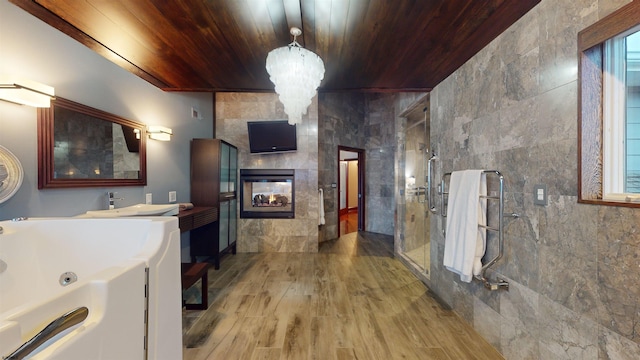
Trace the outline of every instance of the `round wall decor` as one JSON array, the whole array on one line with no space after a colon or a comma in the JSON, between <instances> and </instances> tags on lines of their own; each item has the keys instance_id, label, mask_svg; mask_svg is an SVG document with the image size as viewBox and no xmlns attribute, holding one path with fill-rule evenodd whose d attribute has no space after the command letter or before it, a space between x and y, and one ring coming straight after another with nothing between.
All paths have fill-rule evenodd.
<instances>
[{"instance_id":1,"label":"round wall decor","mask_svg":"<svg viewBox=\"0 0 640 360\"><path fill-rule=\"evenodd\" d=\"M17 157L7 149L0 145L0 204L6 201L10 198L17 192L21 185L23 180L23 169Z\"/></svg>"}]
</instances>

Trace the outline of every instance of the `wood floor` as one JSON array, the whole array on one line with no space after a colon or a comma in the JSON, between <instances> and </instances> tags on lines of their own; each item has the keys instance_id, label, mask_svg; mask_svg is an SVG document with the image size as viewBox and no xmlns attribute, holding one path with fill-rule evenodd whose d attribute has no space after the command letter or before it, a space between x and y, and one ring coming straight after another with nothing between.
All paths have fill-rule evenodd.
<instances>
[{"instance_id":1,"label":"wood floor","mask_svg":"<svg viewBox=\"0 0 640 360\"><path fill-rule=\"evenodd\" d=\"M343 235L358 231L358 214L357 209L353 210L350 210L346 213L339 216L339 227L340 235Z\"/></svg>"},{"instance_id":2,"label":"wood floor","mask_svg":"<svg viewBox=\"0 0 640 360\"><path fill-rule=\"evenodd\" d=\"M475 359L503 359L499 353L452 312L444 309L430 296L428 289L397 260L393 258L391 237L372 233L356 232L322 244L318 254L294 253L239 254L224 257L220 270L209 270L209 309L202 311L183 311L184 360L220 359L431 359L446 360ZM199 292L194 286L185 296Z\"/></svg>"}]
</instances>

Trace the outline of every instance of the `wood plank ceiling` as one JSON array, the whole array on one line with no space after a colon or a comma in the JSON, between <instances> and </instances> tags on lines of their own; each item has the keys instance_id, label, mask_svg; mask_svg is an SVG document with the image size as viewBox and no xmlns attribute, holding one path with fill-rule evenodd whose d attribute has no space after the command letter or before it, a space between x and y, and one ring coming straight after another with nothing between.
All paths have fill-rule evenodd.
<instances>
[{"instance_id":1,"label":"wood plank ceiling","mask_svg":"<svg viewBox=\"0 0 640 360\"><path fill-rule=\"evenodd\" d=\"M290 43L289 27L295 26L304 30L298 43L322 57L327 69L319 91L429 91L537 4L539 0L216 0L9 0L17 5L119 65L163 90L176 91L274 91L265 68L265 59L270 50Z\"/></svg>"}]
</instances>

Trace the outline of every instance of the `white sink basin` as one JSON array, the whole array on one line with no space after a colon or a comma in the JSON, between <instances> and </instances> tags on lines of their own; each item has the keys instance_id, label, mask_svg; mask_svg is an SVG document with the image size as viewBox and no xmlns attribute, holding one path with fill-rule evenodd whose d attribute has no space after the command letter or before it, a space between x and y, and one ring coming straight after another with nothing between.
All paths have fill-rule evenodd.
<instances>
[{"instance_id":1,"label":"white sink basin","mask_svg":"<svg viewBox=\"0 0 640 360\"><path fill-rule=\"evenodd\" d=\"M169 216L178 214L179 210L179 204L138 204L136 205L108 210L87 211L85 214L86 217L103 218L119 217L142 216Z\"/></svg>"}]
</instances>

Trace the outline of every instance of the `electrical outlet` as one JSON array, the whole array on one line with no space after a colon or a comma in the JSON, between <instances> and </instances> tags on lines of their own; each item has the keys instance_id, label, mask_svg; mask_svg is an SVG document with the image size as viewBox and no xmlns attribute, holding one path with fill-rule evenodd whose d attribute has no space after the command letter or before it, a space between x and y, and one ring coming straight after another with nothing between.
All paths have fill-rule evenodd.
<instances>
[{"instance_id":1,"label":"electrical outlet","mask_svg":"<svg viewBox=\"0 0 640 360\"><path fill-rule=\"evenodd\" d=\"M169 200L170 204L172 202L176 202L177 196L176 191L170 191L169 194Z\"/></svg>"},{"instance_id":2,"label":"electrical outlet","mask_svg":"<svg viewBox=\"0 0 640 360\"><path fill-rule=\"evenodd\" d=\"M147 193L145 196L145 203L148 204L152 204L152 193Z\"/></svg>"}]
</instances>

